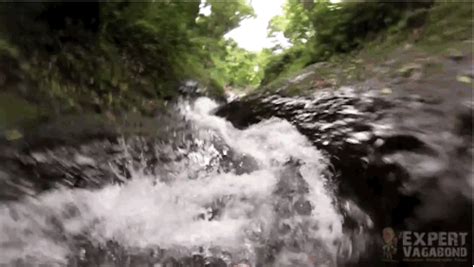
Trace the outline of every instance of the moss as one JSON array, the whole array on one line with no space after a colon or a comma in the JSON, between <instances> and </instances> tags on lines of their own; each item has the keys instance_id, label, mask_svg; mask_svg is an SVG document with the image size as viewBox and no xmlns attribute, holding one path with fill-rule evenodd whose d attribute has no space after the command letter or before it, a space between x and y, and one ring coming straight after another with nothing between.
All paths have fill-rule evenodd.
<instances>
[{"instance_id":1,"label":"moss","mask_svg":"<svg viewBox=\"0 0 474 267\"><path fill-rule=\"evenodd\" d=\"M21 125L38 118L39 114L39 110L38 107L30 103L17 95L9 93L0 93L0 129L4 129Z\"/></svg>"},{"instance_id":2,"label":"moss","mask_svg":"<svg viewBox=\"0 0 474 267\"><path fill-rule=\"evenodd\" d=\"M15 58L17 58L19 53L18 54L18 49L3 38L0 38L0 57L5 56Z\"/></svg>"}]
</instances>

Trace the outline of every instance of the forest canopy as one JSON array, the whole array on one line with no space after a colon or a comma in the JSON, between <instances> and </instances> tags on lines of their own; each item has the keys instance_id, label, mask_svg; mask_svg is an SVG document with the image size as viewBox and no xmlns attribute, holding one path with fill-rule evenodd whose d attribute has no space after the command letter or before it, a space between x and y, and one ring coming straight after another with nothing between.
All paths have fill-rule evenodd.
<instances>
[{"instance_id":1,"label":"forest canopy","mask_svg":"<svg viewBox=\"0 0 474 267\"><path fill-rule=\"evenodd\" d=\"M224 34L237 27L242 20L254 15L252 9L245 0L231 1L209 0L202 3L198 1L123 2L98 2L76 3L54 2L20 3L3 3L0 7L1 26L0 33L2 62L8 62L9 82L13 83L17 80L27 80L38 87L34 94L43 94L62 103L68 103L65 109L79 109L91 105L100 110L126 108L130 106L146 107L145 99L170 99L176 94L179 83L187 79L197 80L209 89L207 93L218 96L223 94L223 87L227 85L243 86L259 83L253 72L245 72L245 68L253 68L255 55L238 47L234 41L225 39ZM205 15L199 11L204 8L209 8L211 12Z\"/></svg>"},{"instance_id":2,"label":"forest canopy","mask_svg":"<svg viewBox=\"0 0 474 267\"><path fill-rule=\"evenodd\" d=\"M413 2L359 1L344 1L336 3L326 0L311 1L287 0L282 15L272 18L268 26L269 37L282 34L290 41L291 47L284 49L278 45L258 52L251 52L239 47L237 42L224 36L243 21L256 15L247 0L174 1L170 0L154 2L131 2L127 1L109 2L96 1L80 3L65 2L3 3L0 7L0 50L2 78L1 82L17 94L58 111L78 111L91 108L97 111L137 109L144 112L151 112L168 100L176 96L180 83L189 79L199 81L209 95L222 98L226 89L247 90L259 88L279 78L288 76L314 63L329 60L332 56L350 53L363 47L371 39L393 29L403 32L423 24L430 8L437 3L429 0Z\"/></svg>"}]
</instances>

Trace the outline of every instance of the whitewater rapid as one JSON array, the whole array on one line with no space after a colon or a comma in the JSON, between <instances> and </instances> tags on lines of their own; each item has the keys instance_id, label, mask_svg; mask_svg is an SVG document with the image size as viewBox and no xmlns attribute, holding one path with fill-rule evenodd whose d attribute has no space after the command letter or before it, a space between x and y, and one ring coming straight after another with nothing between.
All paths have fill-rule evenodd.
<instances>
[{"instance_id":1,"label":"whitewater rapid","mask_svg":"<svg viewBox=\"0 0 474 267\"><path fill-rule=\"evenodd\" d=\"M82 247L83 239L96 248L112 240L129 253L146 249L162 249L166 257L179 257L196 254L221 258L228 265L244 262L252 266L268 260L272 266L335 266L355 255L354 233L344 232L341 208L356 209L353 204L339 203L334 193L327 160L315 147L287 121L274 118L261 122L243 130L236 129L227 120L211 114L218 104L204 96L194 101L182 101L178 110L191 125L196 138L193 149L181 146L173 147L157 143L154 149L162 153L169 149L172 156L166 165L156 166L157 173L146 172L148 166L131 164L127 167L131 177L121 177L124 183L112 184L96 190L84 189L59 188L17 201L0 204L0 266L10 266L20 261L31 265L62 266L70 265L71 257L82 261L91 255L90 247ZM127 139L120 142L124 148L123 158L131 157L127 152ZM366 227L370 227L371 221L364 217ZM227 162L226 168L214 163ZM356 241L363 247L363 237ZM112 170L119 169L111 162Z\"/></svg>"}]
</instances>

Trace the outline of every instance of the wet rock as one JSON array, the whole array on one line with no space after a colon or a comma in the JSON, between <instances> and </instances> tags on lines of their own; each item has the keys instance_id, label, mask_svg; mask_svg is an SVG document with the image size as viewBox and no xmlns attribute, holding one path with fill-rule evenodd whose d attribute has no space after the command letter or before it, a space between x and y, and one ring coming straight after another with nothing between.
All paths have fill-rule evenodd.
<instances>
[{"instance_id":1,"label":"wet rock","mask_svg":"<svg viewBox=\"0 0 474 267\"><path fill-rule=\"evenodd\" d=\"M284 235L288 234L291 230L291 227L286 223L282 223L279 228L279 234Z\"/></svg>"},{"instance_id":2,"label":"wet rock","mask_svg":"<svg viewBox=\"0 0 474 267\"><path fill-rule=\"evenodd\" d=\"M226 267L228 266L226 262L223 259L215 257L207 257L205 260L205 266L208 267Z\"/></svg>"},{"instance_id":3,"label":"wet rock","mask_svg":"<svg viewBox=\"0 0 474 267\"><path fill-rule=\"evenodd\" d=\"M94 166L95 164L95 162L93 158L82 156L84 155L76 154L74 158L75 162L79 165Z\"/></svg>"},{"instance_id":4,"label":"wet rock","mask_svg":"<svg viewBox=\"0 0 474 267\"><path fill-rule=\"evenodd\" d=\"M295 211L300 215L302 215L307 216L311 214L312 208L311 203L308 201L304 199L299 199L299 200L295 202L294 207Z\"/></svg>"},{"instance_id":5,"label":"wet rock","mask_svg":"<svg viewBox=\"0 0 474 267\"><path fill-rule=\"evenodd\" d=\"M424 143L414 136L408 135L395 135L384 138L384 141L383 145L379 146L378 151L384 154L392 153L396 151L406 150L409 151L424 151L429 150Z\"/></svg>"},{"instance_id":6,"label":"wet rock","mask_svg":"<svg viewBox=\"0 0 474 267\"><path fill-rule=\"evenodd\" d=\"M463 110L460 111L457 117L458 118L457 125L456 124L457 132L461 135L470 138L472 138L472 133L474 117L473 118L474 110L474 106L472 102L470 103L465 103L464 106Z\"/></svg>"},{"instance_id":7,"label":"wet rock","mask_svg":"<svg viewBox=\"0 0 474 267\"><path fill-rule=\"evenodd\" d=\"M285 164L284 169L280 173L280 178L278 183L276 192L279 196L288 198L295 195L304 194L308 192L308 188L307 184L302 177L299 171L300 163L292 159Z\"/></svg>"},{"instance_id":8,"label":"wet rock","mask_svg":"<svg viewBox=\"0 0 474 267\"><path fill-rule=\"evenodd\" d=\"M193 80L189 80L184 82L183 82L181 86L178 89L179 92L184 95L191 96L201 95L201 90L197 81Z\"/></svg>"},{"instance_id":9,"label":"wet rock","mask_svg":"<svg viewBox=\"0 0 474 267\"><path fill-rule=\"evenodd\" d=\"M457 185L448 190L454 195L463 195L463 188L473 188L462 178L471 173L464 163L473 157L466 147L472 147L472 139L464 139L472 136L472 110L462 104L464 100L462 92L466 88L452 88L452 83L443 88L436 87L440 82L420 83L414 88L407 88L397 84L391 94L373 94L370 88L366 87L356 91L344 87L337 90L320 90L312 96L296 98L273 95L252 96L220 108L216 114L227 118L237 127L243 128L260 120L274 116L288 120L316 146L328 154L338 186L338 196L352 200L368 214L376 229L390 226L402 229L460 229L470 231L470 222L469 209L463 208L472 205L472 199L465 197L456 198L446 197L447 188L441 185L446 180L456 180ZM288 177L279 181L276 192L284 196L294 196L304 193L298 185L297 163L289 163L287 168L282 171L282 177ZM275 212L284 217L293 212L308 214L309 206L302 202L281 201ZM409 77L415 72L421 70L421 64L413 63L400 68L400 73ZM457 205L462 208L447 215L446 211L452 205ZM444 202L435 201L438 196L443 196ZM418 98L410 91L416 89L419 93Z\"/></svg>"},{"instance_id":10,"label":"wet rock","mask_svg":"<svg viewBox=\"0 0 474 267\"><path fill-rule=\"evenodd\" d=\"M234 263L229 266L233 267L251 267L251 264L245 261L241 261L243 262Z\"/></svg>"},{"instance_id":11,"label":"wet rock","mask_svg":"<svg viewBox=\"0 0 474 267\"><path fill-rule=\"evenodd\" d=\"M180 267L180 263L173 257L169 257L167 258L161 263L163 267Z\"/></svg>"}]
</instances>

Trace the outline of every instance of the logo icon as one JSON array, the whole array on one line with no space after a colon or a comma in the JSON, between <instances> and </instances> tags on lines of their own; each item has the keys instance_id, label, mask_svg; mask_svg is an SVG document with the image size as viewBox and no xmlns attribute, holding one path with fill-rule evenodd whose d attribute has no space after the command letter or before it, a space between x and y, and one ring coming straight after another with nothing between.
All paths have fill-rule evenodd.
<instances>
[{"instance_id":1,"label":"logo icon","mask_svg":"<svg viewBox=\"0 0 474 267\"><path fill-rule=\"evenodd\" d=\"M390 261L394 260L394 257L397 253L397 237L394 230L390 227L387 227L383 229L382 234L382 238L384 242L383 249L383 256L384 260Z\"/></svg>"}]
</instances>

